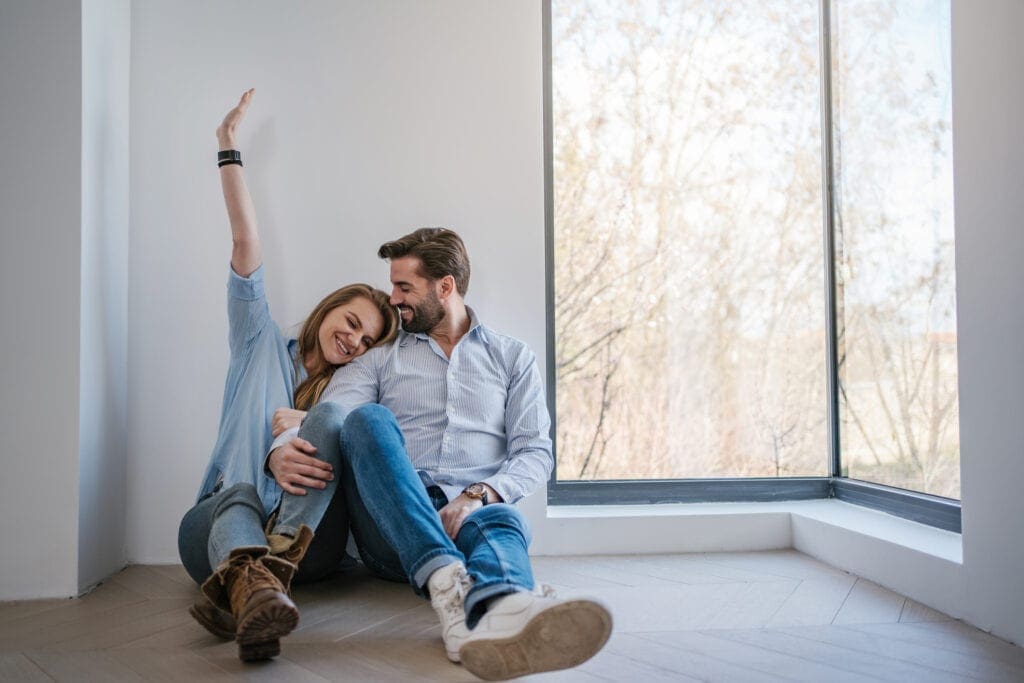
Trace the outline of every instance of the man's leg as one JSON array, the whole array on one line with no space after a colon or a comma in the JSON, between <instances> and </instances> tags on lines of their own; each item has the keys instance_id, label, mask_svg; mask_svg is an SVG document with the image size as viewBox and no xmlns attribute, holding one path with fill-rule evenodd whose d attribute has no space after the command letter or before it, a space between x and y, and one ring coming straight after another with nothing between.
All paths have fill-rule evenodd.
<instances>
[{"instance_id":1,"label":"man's leg","mask_svg":"<svg viewBox=\"0 0 1024 683\"><path fill-rule=\"evenodd\" d=\"M539 593L533 592L534 582L528 554L530 534L526 521L514 506L495 504L478 509L467 518L457 536L457 546L468 556L468 570L475 582L466 599L467 624L472 627L459 651L461 661L468 670L484 679L497 680L577 666L597 653L608 639L611 629L611 615L598 601L584 598L560 599L548 588Z\"/></svg>"},{"instance_id":2,"label":"man's leg","mask_svg":"<svg viewBox=\"0 0 1024 683\"><path fill-rule=\"evenodd\" d=\"M354 410L345 423L341 440L343 459L342 489L348 503L352 530L364 561L376 574L385 578L408 577L416 593L429 598L440 620L446 653L450 660L457 662L459 648L468 632L465 625L464 600L470 586L463 555L445 533L437 512L437 506L447 502L439 488L437 499L425 489L406 452L402 435L393 415L387 409L377 405L367 405Z\"/></svg>"},{"instance_id":3,"label":"man's leg","mask_svg":"<svg viewBox=\"0 0 1024 683\"><path fill-rule=\"evenodd\" d=\"M435 509L405 450L404 439L393 415L384 407L372 403L353 410L346 420L341 436L341 448L351 472L351 477L343 476L346 493L351 492L349 510L353 529L357 534L357 543L364 543L378 534L397 555L403 570L418 594L424 595L429 577L437 570L453 563L464 563L465 558L445 532Z\"/></svg>"},{"instance_id":4,"label":"man's leg","mask_svg":"<svg viewBox=\"0 0 1024 683\"><path fill-rule=\"evenodd\" d=\"M467 568L473 580L473 586L466 599L467 626L473 628L486 610L487 604L497 597L517 592L533 591L534 583L528 552L531 536L528 524L519 511L511 505L497 503L480 508L467 517L456 538L456 545L467 558Z\"/></svg>"}]
</instances>

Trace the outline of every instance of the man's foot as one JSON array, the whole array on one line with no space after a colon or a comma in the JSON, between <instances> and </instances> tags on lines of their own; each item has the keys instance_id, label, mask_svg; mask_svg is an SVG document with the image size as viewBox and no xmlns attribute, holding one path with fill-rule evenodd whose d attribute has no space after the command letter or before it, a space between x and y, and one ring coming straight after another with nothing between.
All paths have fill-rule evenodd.
<instances>
[{"instance_id":1,"label":"man's foot","mask_svg":"<svg viewBox=\"0 0 1024 683\"><path fill-rule=\"evenodd\" d=\"M496 599L466 639L459 652L462 663L468 671L486 680L502 680L540 672L569 668L579 665L600 651L611 634L612 616L605 606L591 598L560 599L546 586L542 594L518 592Z\"/></svg>"},{"instance_id":2,"label":"man's foot","mask_svg":"<svg viewBox=\"0 0 1024 683\"><path fill-rule=\"evenodd\" d=\"M459 650L469 634L465 624L465 614L464 607L465 597L472 585L472 581L468 574L464 565L460 562L455 562L435 571L428 579L427 586L432 606L437 613L441 623L442 636L447 656L451 662L459 662Z\"/></svg>"}]
</instances>

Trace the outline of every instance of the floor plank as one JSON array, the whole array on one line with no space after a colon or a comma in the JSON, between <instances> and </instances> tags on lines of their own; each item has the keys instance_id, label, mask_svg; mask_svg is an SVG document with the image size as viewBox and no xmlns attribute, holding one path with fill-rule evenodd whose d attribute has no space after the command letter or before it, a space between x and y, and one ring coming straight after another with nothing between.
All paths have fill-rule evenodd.
<instances>
[{"instance_id":1,"label":"floor plank","mask_svg":"<svg viewBox=\"0 0 1024 683\"><path fill-rule=\"evenodd\" d=\"M859 579L854 585L832 623L839 625L846 624L875 623L892 623L900 620L906 598L864 579Z\"/></svg>"},{"instance_id":2,"label":"floor plank","mask_svg":"<svg viewBox=\"0 0 1024 683\"><path fill-rule=\"evenodd\" d=\"M0 654L0 681L23 681L27 683L38 681L50 681L54 679L47 674L34 662L22 653Z\"/></svg>"}]
</instances>

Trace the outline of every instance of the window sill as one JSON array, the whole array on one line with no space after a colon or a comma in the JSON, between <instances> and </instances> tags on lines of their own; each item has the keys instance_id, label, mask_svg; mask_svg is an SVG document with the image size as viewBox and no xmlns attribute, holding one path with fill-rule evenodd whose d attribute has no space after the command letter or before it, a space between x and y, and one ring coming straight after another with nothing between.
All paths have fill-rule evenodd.
<instances>
[{"instance_id":1,"label":"window sill","mask_svg":"<svg viewBox=\"0 0 1024 683\"><path fill-rule=\"evenodd\" d=\"M645 554L703 552L738 552L792 548L845 571L851 572L955 617L963 616L962 551L961 535L834 499L759 503L719 503L579 506L547 506L542 515L530 514L534 535L533 555Z\"/></svg>"}]
</instances>

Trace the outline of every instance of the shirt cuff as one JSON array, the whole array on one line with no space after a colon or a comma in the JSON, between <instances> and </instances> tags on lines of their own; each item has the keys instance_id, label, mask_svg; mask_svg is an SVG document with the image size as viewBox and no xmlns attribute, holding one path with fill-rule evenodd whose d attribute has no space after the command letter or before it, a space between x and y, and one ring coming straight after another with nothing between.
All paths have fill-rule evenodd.
<instances>
[{"instance_id":1,"label":"shirt cuff","mask_svg":"<svg viewBox=\"0 0 1024 683\"><path fill-rule=\"evenodd\" d=\"M513 504L522 498L521 488L512 476L505 474L497 474L479 481L488 485L498 493L504 503Z\"/></svg>"},{"instance_id":2,"label":"shirt cuff","mask_svg":"<svg viewBox=\"0 0 1024 683\"><path fill-rule=\"evenodd\" d=\"M229 297L241 300L250 301L259 299L265 297L264 284L264 266L262 264L246 278L239 275L229 266L228 293Z\"/></svg>"},{"instance_id":3,"label":"shirt cuff","mask_svg":"<svg viewBox=\"0 0 1024 683\"><path fill-rule=\"evenodd\" d=\"M266 475L273 478L273 474L269 468L269 458L271 453L279 447L284 445L297 436L299 431L299 427L294 427L287 430L274 439L266 456L264 461L263 470Z\"/></svg>"}]
</instances>

